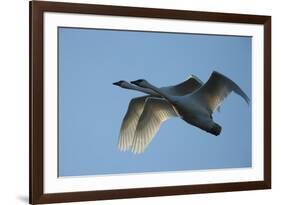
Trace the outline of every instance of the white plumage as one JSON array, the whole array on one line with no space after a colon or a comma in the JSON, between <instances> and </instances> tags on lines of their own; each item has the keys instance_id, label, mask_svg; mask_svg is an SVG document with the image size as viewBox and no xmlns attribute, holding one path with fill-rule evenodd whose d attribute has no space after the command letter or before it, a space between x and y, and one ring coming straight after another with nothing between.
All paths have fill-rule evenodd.
<instances>
[{"instance_id":1,"label":"white plumage","mask_svg":"<svg viewBox=\"0 0 281 205\"><path fill-rule=\"evenodd\" d=\"M214 71L208 80L205 84L195 76L191 75L187 80L177 85L158 88L149 83L145 80L132 81L131 84L125 81L120 81L112 84L114 84L126 89L136 90L148 94L145 96L134 98L130 101L129 105L121 126L118 142L118 148L122 151L130 150L135 153L142 153L147 147L158 131L162 123L166 120L173 117L180 117L186 122L214 135L219 135L221 131L221 126L214 122L212 115L215 111L219 109L221 104L226 97L233 91L239 95L248 103L250 101L248 96L244 93L240 87L227 77L215 71Z\"/></svg>"},{"instance_id":2,"label":"white plumage","mask_svg":"<svg viewBox=\"0 0 281 205\"><path fill-rule=\"evenodd\" d=\"M120 81L112 84L122 87L122 88L135 90L146 93L151 95L133 98L130 102L126 113L123 120L120 131L118 142L118 147L121 151L125 151L130 150L135 153L140 153L144 151L144 150L151 141L158 130L162 122L171 117L174 117L176 113L171 104L164 99L156 92L150 89L137 86L131 84L125 81ZM171 95L175 96L179 96L184 95L193 91L200 88L203 84L201 80L194 76L190 76L187 80L181 83L174 86L162 87L160 89ZM149 124L144 122L149 121Z\"/></svg>"},{"instance_id":3,"label":"white plumage","mask_svg":"<svg viewBox=\"0 0 281 205\"><path fill-rule=\"evenodd\" d=\"M130 82L141 87L148 88L156 92L172 104L174 108L184 121L188 123L214 135L219 135L221 131L221 126L213 121L212 114L228 95L233 91L237 94L241 96L249 104L249 97L244 93L240 87L231 80L225 76L215 71L214 71L206 83L198 89L191 93L183 96L173 96L166 92L156 87L149 83L145 80L139 80Z\"/></svg>"},{"instance_id":4,"label":"white plumage","mask_svg":"<svg viewBox=\"0 0 281 205\"><path fill-rule=\"evenodd\" d=\"M133 98L130 102L128 108L128 109L123 119L120 131L118 142L118 147L121 151L125 151L130 149L134 137L135 131L136 128L140 117L143 111L144 105L147 98L147 95L143 97Z\"/></svg>"},{"instance_id":5,"label":"white plumage","mask_svg":"<svg viewBox=\"0 0 281 205\"><path fill-rule=\"evenodd\" d=\"M193 93L192 96L199 102L208 109L210 113L213 113L219 106L228 95L233 91L237 94L241 96L248 104L250 100L249 98L242 90L238 85L231 80L225 76L215 71L214 71L208 80L198 91Z\"/></svg>"},{"instance_id":6,"label":"white plumage","mask_svg":"<svg viewBox=\"0 0 281 205\"><path fill-rule=\"evenodd\" d=\"M159 129L161 125L161 123L168 119L172 117L178 117L178 115L174 109L167 100L159 98L152 97L148 97L145 102L145 106L137 124L131 148L132 152L136 153L140 153L144 151L147 146L151 141Z\"/></svg>"}]
</instances>

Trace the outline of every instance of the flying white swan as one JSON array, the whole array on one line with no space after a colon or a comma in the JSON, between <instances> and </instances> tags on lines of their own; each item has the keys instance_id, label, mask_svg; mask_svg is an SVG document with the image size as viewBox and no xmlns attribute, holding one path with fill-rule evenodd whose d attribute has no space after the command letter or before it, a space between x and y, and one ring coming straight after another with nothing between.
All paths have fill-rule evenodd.
<instances>
[{"instance_id":1,"label":"flying white swan","mask_svg":"<svg viewBox=\"0 0 281 205\"><path fill-rule=\"evenodd\" d=\"M241 96L248 104L250 100L248 96L244 93L240 87L231 80L225 76L215 71L214 71L206 83L198 89L191 93L183 96L173 96L169 94L169 93L158 88L149 83L145 80L142 79L135 81L130 82L141 87L148 88L158 93L170 103L172 104L177 113L182 119L188 123L214 135L219 135L221 131L221 126L213 121L212 114L218 107L227 96L233 91L237 94ZM158 122L154 121L154 123L142 123L139 125L138 123L135 133L135 138L143 138L141 137L147 134L147 130L153 130L160 126ZM137 143L141 144L146 141ZM145 119L145 116L140 117ZM149 134L153 134L150 131Z\"/></svg>"},{"instance_id":2,"label":"flying white swan","mask_svg":"<svg viewBox=\"0 0 281 205\"><path fill-rule=\"evenodd\" d=\"M118 147L121 151L125 151L130 149L134 152L142 152L152 139L155 134L160 126L156 129L152 130L148 130L149 134L144 137L141 146L138 143L141 141L139 139L134 137L137 124L142 124L153 119L154 119L153 123L156 118L162 122L171 117L175 116L175 112L170 103L164 99L156 92L150 89L137 86L131 84L125 81L119 81L113 84L126 89L130 89L135 90L149 94L145 96L134 98L130 101L129 105L121 126L118 142ZM185 81L177 85L159 88L164 91L170 95L177 96L186 95L184 94L190 93L199 88L203 85L203 82L196 77L192 75ZM141 116L144 111L149 112L151 119L146 119L142 120ZM167 116L167 112L171 114ZM145 118L149 118L146 114ZM142 123L138 123L140 119Z\"/></svg>"}]
</instances>

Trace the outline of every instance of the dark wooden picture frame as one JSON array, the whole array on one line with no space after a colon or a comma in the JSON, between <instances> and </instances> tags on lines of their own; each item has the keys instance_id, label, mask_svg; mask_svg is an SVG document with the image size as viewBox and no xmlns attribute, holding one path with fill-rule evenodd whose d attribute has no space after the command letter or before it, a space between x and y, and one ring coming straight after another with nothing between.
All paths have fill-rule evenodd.
<instances>
[{"instance_id":1,"label":"dark wooden picture frame","mask_svg":"<svg viewBox=\"0 0 281 205\"><path fill-rule=\"evenodd\" d=\"M30 98L30 195L30 203L34 204L64 202L113 199L175 195L204 193L249 190L260 189L271 189L271 16L248 15L205 12L174 10L157 9L151 8L142 8L111 6L69 3L31 1L30 4ZM142 188L94 191L45 194L43 190L44 185L43 176L43 142L43 99L44 95L43 88L43 82L44 78L43 73L43 12L54 12L71 13L92 14L116 16L139 17L144 17L166 19L174 19L234 23L257 24L263 25L264 31L264 134L264 180L258 181L194 185Z\"/></svg>"}]
</instances>

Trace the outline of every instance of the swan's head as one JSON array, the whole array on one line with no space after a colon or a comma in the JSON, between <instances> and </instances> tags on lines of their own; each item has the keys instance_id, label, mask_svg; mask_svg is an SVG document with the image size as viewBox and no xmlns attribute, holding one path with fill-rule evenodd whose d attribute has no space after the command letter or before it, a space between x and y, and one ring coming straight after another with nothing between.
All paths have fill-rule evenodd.
<instances>
[{"instance_id":1,"label":"swan's head","mask_svg":"<svg viewBox=\"0 0 281 205\"><path fill-rule=\"evenodd\" d=\"M121 87L124 87L129 84L129 83L123 80L119 80L121 81L115 82L112 84L117 86Z\"/></svg>"},{"instance_id":2,"label":"swan's head","mask_svg":"<svg viewBox=\"0 0 281 205\"><path fill-rule=\"evenodd\" d=\"M131 82L132 84L142 87L146 87L147 83L147 81L143 79L138 79L140 80L132 81Z\"/></svg>"}]
</instances>

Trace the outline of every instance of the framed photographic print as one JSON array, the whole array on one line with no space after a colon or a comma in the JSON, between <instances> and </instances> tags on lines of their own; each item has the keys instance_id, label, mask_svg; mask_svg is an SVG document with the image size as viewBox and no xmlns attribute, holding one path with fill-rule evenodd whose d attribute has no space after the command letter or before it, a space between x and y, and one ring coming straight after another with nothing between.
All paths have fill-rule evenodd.
<instances>
[{"instance_id":1,"label":"framed photographic print","mask_svg":"<svg viewBox=\"0 0 281 205\"><path fill-rule=\"evenodd\" d=\"M67 3L30 1L30 203L34 204L141 197L263 189L271 189L271 16L266 16L142 8Z\"/></svg>"}]
</instances>

